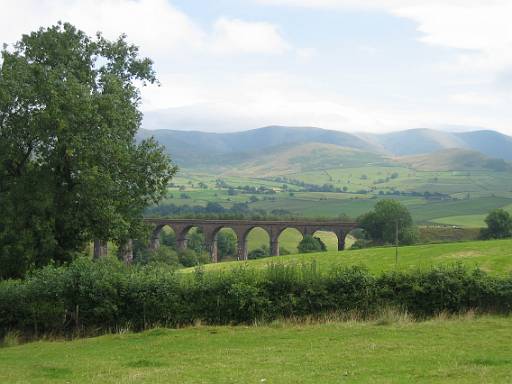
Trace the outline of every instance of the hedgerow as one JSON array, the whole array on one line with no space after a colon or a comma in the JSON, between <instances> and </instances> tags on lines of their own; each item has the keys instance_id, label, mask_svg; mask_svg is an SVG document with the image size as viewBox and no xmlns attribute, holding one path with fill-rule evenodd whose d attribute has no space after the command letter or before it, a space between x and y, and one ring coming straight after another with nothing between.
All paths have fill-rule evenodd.
<instances>
[{"instance_id":1,"label":"hedgerow","mask_svg":"<svg viewBox=\"0 0 512 384\"><path fill-rule=\"evenodd\" d=\"M329 273L319 273L315 264L297 265L270 264L262 271L245 266L221 272L206 272L199 267L191 274L177 272L163 265L127 266L114 259L105 259L95 262L85 258L79 258L67 266L49 266L35 272L23 280L8 280L0 282L0 336L8 331L18 331L29 337L45 334L99 333L121 328L139 330L154 326L176 327L201 322L205 324L238 324L272 320L277 318L316 315L333 312L342 313L356 312L365 316L389 306L397 307L419 318L433 316L442 312L455 313L471 310L488 313L512 313L512 276L491 276L477 269L469 270L459 265L406 272L391 272L376 276L361 267L334 268Z\"/></svg>"}]
</instances>

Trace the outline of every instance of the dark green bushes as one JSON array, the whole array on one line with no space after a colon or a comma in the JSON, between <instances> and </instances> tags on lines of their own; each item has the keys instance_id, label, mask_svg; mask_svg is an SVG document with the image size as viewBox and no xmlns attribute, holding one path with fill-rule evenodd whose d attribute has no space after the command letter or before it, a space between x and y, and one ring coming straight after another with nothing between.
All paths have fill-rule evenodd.
<instances>
[{"instance_id":1,"label":"dark green bushes","mask_svg":"<svg viewBox=\"0 0 512 384\"><path fill-rule=\"evenodd\" d=\"M362 316L370 316L384 307L398 307L417 317L423 318L443 312L455 313L468 310L505 313L512 312L512 277L492 277L478 270L470 271L460 266L404 273L394 272L376 276L359 267L335 269L326 274L317 271L315 264L291 266L272 264L262 271L245 267L225 272L204 272L200 267L193 274L177 273L167 266L159 264L134 267L128 267L113 259L106 259L96 262L85 259L79 259L66 267L50 266L36 272L25 279L0 282L0 336L8 330L18 330L29 336L47 333L65 334L89 332L98 333L114 329L128 327L136 330L157 325L176 327L199 321L210 324L250 323L259 320L266 321L282 317L317 315L334 312L343 313L356 312Z\"/></svg>"}]
</instances>

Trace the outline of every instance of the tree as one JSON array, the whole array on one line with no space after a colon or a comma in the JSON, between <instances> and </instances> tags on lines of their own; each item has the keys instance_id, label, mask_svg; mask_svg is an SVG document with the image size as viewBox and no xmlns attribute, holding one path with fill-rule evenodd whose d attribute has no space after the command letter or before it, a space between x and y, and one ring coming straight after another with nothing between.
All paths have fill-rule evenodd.
<instances>
[{"instance_id":1,"label":"tree","mask_svg":"<svg viewBox=\"0 0 512 384\"><path fill-rule=\"evenodd\" d=\"M301 241L298 246L298 249L300 253L309 253L326 251L326 249L325 245L319 238L311 236L312 235L305 235Z\"/></svg>"},{"instance_id":2,"label":"tree","mask_svg":"<svg viewBox=\"0 0 512 384\"><path fill-rule=\"evenodd\" d=\"M409 244L413 242L415 237L412 228L413 223L412 218L407 208L398 201L390 199L378 201L373 210L361 216L358 220L360 228L363 228L373 241L381 243L394 243L395 239L397 226L398 226L398 237L400 242Z\"/></svg>"},{"instance_id":3,"label":"tree","mask_svg":"<svg viewBox=\"0 0 512 384\"><path fill-rule=\"evenodd\" d=\"M500 239L505 238L512 237L512 218L508 212L502 209L496 209L489 213L485 220L487 227L482 230L482 238L489 239Z\"/></svg>"},{"instance_id":4,"label":"tree","mask_svg":"<svg viewBox=\"0 0 512 384\"><path fill-rule=\"evenodd\" d=\"M138 47L128 44L124 35L112 43L99 34L92 39L71 25L60 24L25 35L11 50L3 48L0 66L0 213L0 277L21 276L28 269L44 265L53 260L59 264L68 261L92 239L112 240L120 243L143 232L142 215L144 207L161 199L176 169L163 148L152 139L136 143L135 135L140 126L142 115L138 109L140 97L136 82L143 85L156 82L151 60L138 56Z\"/></svg>"},{"instance_id":5,"label":"tree","mask_svg":"<svg viewBox=\"0 0 512 384\"><path fill-rule=\"evenodd\" d=\"M190 231L187 236L187 247L197 253L202 253L205 249L205 243L204 234L198 229L194 231Z\"/></svg>"},{"instance_id":6,"label":"tree","mask_svg":"<svg viewBox=\"0 0 512 384\"><path fill-rule=\"evenodd\" d=\"M223 231L219 231L217 235L217 249L219 258L223 258L227 256L235 256L237 249L237 240L235 234L232 232Z\"/></svg>"}]
</instances>

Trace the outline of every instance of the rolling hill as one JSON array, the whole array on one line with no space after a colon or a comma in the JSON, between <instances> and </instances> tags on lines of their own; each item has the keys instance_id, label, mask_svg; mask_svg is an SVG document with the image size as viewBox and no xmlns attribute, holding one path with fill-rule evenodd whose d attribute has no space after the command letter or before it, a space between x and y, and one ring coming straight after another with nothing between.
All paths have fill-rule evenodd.
<instances>
[{"instance_id":1,"label":"rolling hill","mask_svg":"<svg viewBox=\"0 0 512 384\"><path fill-rule=\"evenodd\" d=\"M247 131L232 133L210 133L195 131L153 130L155 131L141 130L138 134L138 139L154 136L159 142L165 146L176 162L185 168L207 168L251 162L268 161L269 155L292 149L299 153L303 145L328 145L333 146L328 150L324 146L324 151L331 159L333 151L350 153L354 150L380 157L412 156L430 154L438 151L457 148L469 152L455 156L452 152L450 156L460 163L460 157L476 157L470 162L479 163L485 161L482 156L512 161L512 137L493 131L486 130L453 133L428 129L416 129L380 134L356 134L311 127L296 127L270 126ZM335 150L334 147L338 147L343 150ZM447 169L445 163L442 168Z\"/></svg>"},{"instance_id":2,"label":"rolling hill","mask_svg":"<svg viewBox=\"0 0 512 384\"><path fill-rule=\"evenodd\" d=\"M417 170L426 171L442 171L465 170L475 170L512 171L512 166L502 159L490 158L477 151L457 148L451 148L436 151L431 153L418 155L400 157L395 159L395 161Z\"/></svg>"}]
</instances>

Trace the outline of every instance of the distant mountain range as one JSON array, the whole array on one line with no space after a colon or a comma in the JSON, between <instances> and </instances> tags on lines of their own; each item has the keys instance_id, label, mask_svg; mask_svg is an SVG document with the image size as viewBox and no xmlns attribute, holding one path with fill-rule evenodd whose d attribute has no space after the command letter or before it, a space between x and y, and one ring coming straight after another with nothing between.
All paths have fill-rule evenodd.
<instances>
[{"instance_id":1,"label":"distant mountain range","mask_svg":"<svg viewBox=\"0 0 512 384\"><path fill-rule=\"evenodd\" d=\"M248 166L270 170L274 167L283 167L285 161L293 165L293 159L299 158L301 163L313 168L353 164L359 158L365 162L404 162L423 169L453 170L460 169L485 169L489 167L496 167L508 170L509 165L502 160L512 161L512 137L490 130L480 130L468 132L447 132L430 129L413 129L381 134L356 134L311 127L268 126L263 128L233 133L209 133L197 131L155 130L141 130L138 134L139 139L153 136L166 147L175 162L183 168L202 168L239 166L246 163Z\"/></svg>"}]
</instances>

